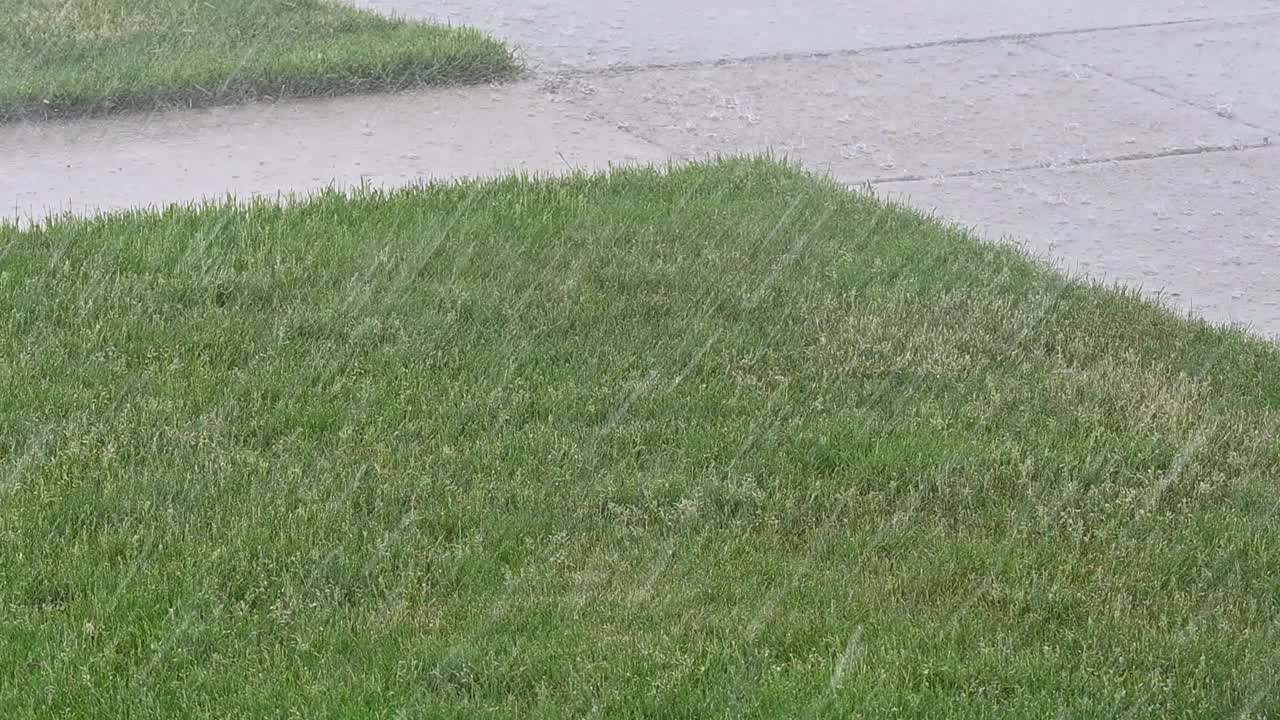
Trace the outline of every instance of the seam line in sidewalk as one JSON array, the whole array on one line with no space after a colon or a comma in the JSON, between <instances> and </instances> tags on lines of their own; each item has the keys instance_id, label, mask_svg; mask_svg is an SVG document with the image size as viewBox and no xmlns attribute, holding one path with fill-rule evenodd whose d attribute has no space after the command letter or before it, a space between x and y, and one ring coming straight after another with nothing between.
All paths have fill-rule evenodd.
<instances>
[{"instance_id":1,"label":"seam line in sidewalk","mask_svg":"<svg viewBox=\"0 0 1280 720\"><path fill-rule=\"evenodd\" d=\"M906 175L871 178L848 184L857 186L968 178L1041 170L1062 169L1099 165L1220 153L1253 151L1277 148L1268 138L1258 143L1205 146L1191 148L1177 148L1164 151L1136 153L1096 158L1073 159L1061 162L1050 162L991 169L982 169L958 171L933 175Z\"/></svg>"},{"instance_id":2,"label":"seam line in sidewalk","mask_svg":"<svg viewBox=\"0 0 1280 720\"><path fill-rule=\"evenodd\" d=\"M678 70L754 64L777 61L811 60L881 54L903 51L941 47L953 47L996 42L1026 42L1044 38L1211 23L1227 23L1250 19L1280 17L1280 13L1264 12L1241 16L1191 18L1187 19L1022 33L1008 33L984 36L892 44L829 51L768 53L720 59L610 65L601 67L547 67L544 72L533 73L547 78L564 77L615 76L657 70Z\"/></svg>"},{"instance_id":3,"label":"seam line in sidewalk","mask_svg":"<svg viewBox=\"0 0 1280 720\"><path fill-rule=\"evenodd\" d=\"M1089 62L1084 62L1051 50L1030 39L1026 44L1033 49L1060 61L1078 65L1105 77L1191 108L1212 114L1229 122L1235 123L1269 135L1275 132L1274 128L1265 127L1237 117L1232 113L1224 114L1218 110L1171 93L1109 71Z\"/></svg>"}]
</instances>

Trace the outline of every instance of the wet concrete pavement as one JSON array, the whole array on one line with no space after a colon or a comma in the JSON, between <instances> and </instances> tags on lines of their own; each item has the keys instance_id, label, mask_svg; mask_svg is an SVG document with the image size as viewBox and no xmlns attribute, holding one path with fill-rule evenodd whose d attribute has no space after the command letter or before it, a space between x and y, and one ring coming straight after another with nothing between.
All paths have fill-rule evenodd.
<instances>
[{"instance_id":1,"label":"wet concrete pavement","mask_svg":"<svg viewBox=\"0 0 1280 720\"><path fill-rule=\"evenodd\" d=\"M191 111L0 127L0 156L15 162L19 171L0 174L0 199L9 199L7 209L20 218L37 219L50 210L80 213L179 202L195 198L303 193L328 187L395 186L421 181L525 172L544 174L575 168L603 171L611 163L648 163L666 160L667 153L624 132L559 110L554 100L529 82L503 86L414 91L405 93L202 109Z\"/></svg>"},{"instance_id":2,"label":"wet concrete pavement","mask_svg":"<svg viewBox=\"0 0 1280 720\"><path fill-rule=\"evenodd\" d=\"M0 200L8 214L35 218L54 208L78 211L174 202L227 192L269 194L367 182L391 186L418 179L496 174L511 170L546 172L771 149L858 186L865 184L970 225L991 238L1010 237L1075 269L1143 287L1214 320L1248 324L1261 334L1280 337L1280 94L1272 75L1280 60L1280 0L1085 0L1077 2L891 0L786 2L775 0L683 2L672 0L359 0L375 10L480 27L519 45L533 70L529 79L512 85L286 103L47 124L0 126Z\"/></svg>"},{"instance_id":3,"label":"wet concrete pavement","mask_svg":"<svg viewBox=\"0 0 1280 720\"><path fill-rule=\"evenodd\" d=\"M619 65L644 65L739 59L772 55L825 53L1015 35L1060 33L1133 25L1158 25L1210 18L1224 19L1280 10L1277 0L1078 0L1067 2L1040 0L642 0L355 0L356 4L388 14L480 27L522 46L531 62L540 67L598 68Z\"/></svg>"},{"instance_id":4,"label":"wet concrete pavement","mask_svg":"<svg viewBox=\"0 0 1280 720\"><path fill-rule=\"evenodd\" d=\"M948 218L969 225L990 238L1010 238L1041 255L1058 259L1063 268L1160 293L1170 302L1216 320L1242 324L1272 337L1280 333L1280 153L1270 147L1254 151L1220 152L1129 161L882 184L877 189L891 196L913 198Z\"/></svg>"},{"instance_id":5,"label":"wet concrete pavement","mask_svg":"<svg viewBox=\"0 0 1280 720\"><path fill-rule=\"evenodd\" d=\"M1025 43L997 42L888 51L862 56L829 56L686 68L660 69L565 79L564 91L595 116L688 159L745 150L760 151L772 148L851 182L1052 165L1137 154L1156 154L1175 149L1261 144L1267 133L1151 92L1138 92L1082 64L1061 60Z\"/></svg>"}]
</instances>

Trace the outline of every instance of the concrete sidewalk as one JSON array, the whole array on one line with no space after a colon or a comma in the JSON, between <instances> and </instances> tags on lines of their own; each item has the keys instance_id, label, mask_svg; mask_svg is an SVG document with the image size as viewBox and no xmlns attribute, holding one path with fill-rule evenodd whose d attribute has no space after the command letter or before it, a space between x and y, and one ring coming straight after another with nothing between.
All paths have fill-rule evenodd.
<instances>
[{"instance_id":1,"label":"concrete sidewalk","mask_svg":"<svg viewBox=\"0 0 1280 720\"><path fill-rule=\"evenodd\" d=\"M1280 61L1280 0L1081 2L1033 8L1024 0L809 2L802 10L778 0L678 2L674 0L470 0L361 0L378 11L479 26L520 45L534 71L531 79L501 88L454 89L35 125L0 126L0 201L8 214L37 218L51 209L84 211L180 201L227 192L271 194L362 182L393 185L417 179L485 175L521 169L540 172L771 149L858 186L865 183L972 226L992 238L1012 237L1074 269L1144 287L1215 320L1245 323L1264 334L1280 337L1280 94L1272 74Z\"/></svg>"}]
</instances>

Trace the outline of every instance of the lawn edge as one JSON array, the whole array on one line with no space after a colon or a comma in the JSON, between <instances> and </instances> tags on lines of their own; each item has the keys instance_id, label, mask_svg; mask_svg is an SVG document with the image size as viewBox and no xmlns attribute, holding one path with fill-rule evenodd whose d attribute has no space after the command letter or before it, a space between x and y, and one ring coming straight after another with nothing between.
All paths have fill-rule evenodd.
<instances>
[{"instance_id":1,"label":"lawn edge","mask_svg":"<svg viewBox=\"0 0 1280 720\"><path fill-rule=\"evenodd\" d=\"M510 82L525 77L529 69L516 50L503 41L470 26L450 26L379 14L356 8L361 12L419 28L442 31L474 31L479 42L473 50L495 52L498 58L474 62L461 71L448 69L441 54L425 55L395 70L396 81L378 77L325 78L323 68L301 76L285 79L253 78L213 91L200 87L159 87L139 92L103 95L90 98L73 97L53 102L47 97L16 95L9 99L0 98L0 125L66 121L157 112L166 112L259 103L397 93L415 90Z\"/></svg>"},{"instance_id":2,"label":"lawn edge","mask_svg":"<svg viewBox=\"0 0 1280 720\"><path fill-rule=\"evenodd\" d=\"M420 194L452 189L479 191L505 183L518 182L538 184L582 181L631 175L662 175L691 170L708 170L731 163L755 164L797 174L815 185L853 197L861 196L893 211L913 215L947 233L968 242L1013 253L1039 273L1051 276L1064 284L1104 295L1110 300L1141 303L1187 326L1188 330L1208 331L1262 344L1280 353L1280 338L1272 338L1241 323L1219 322L1196 315L1193 310L1172 304L1164 292L1147 290L1066 267L1065 261L1029 249L1025 243L985 238L971 227L930 210L917 207L866 184L856 185L838 180L833 175L808 169L796 161L767 152L717 156L698 160L619 164L603 169L576 168L568 172L542 172L516 171L500 175L421 179L388 188L363 184L345 187L335 186L244 197L232 193L158 205L100 211L85 216L69 211L31 219L25 228L12 217L0 216L0 240L9 235L10 243L54 229L61 225L93 225L127 221L136 218L157 220L168 214L202 214L211 212L298 209L327 202L354 203L392 201ZM7 249L0 245L0 259Z\"/></svg>"}]
</instances>

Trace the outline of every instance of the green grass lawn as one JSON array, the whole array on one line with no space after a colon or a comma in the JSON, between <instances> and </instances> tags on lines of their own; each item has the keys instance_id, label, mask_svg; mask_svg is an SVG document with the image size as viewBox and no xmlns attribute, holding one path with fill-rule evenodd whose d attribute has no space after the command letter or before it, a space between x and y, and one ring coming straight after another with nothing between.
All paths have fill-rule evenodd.
<instances>
[{"instance_id":1,"label":"green grass lawn","mask_svg":"<svg viewBox=\"0 0 1280 720\"><path fill-rule=\"evenodd\" d=\"M19 119L224 103L254 98L276 98L396 89L415 85L482 81L509 77L519 70L510 50L476 30L441 27L383 17L327 0L0 0L0 121Z\"/></svg>"},{"instance_id":2,"label":"green grass lawn","mask_svg":"<svg viewBox=\"0 0 1280 720\"><path fill-rule=\"evenodd\" d=\"M933 220L766 160L739 160L670 171L634 170L549 181L514 179L298 202L140 212L0 231L0 707L3 718L340 717L1258 717L1280 713L1280 572L1280 348L1240 332L1188 321L1120 290L1081 284Z\"/></svg>"}]
</instances>

